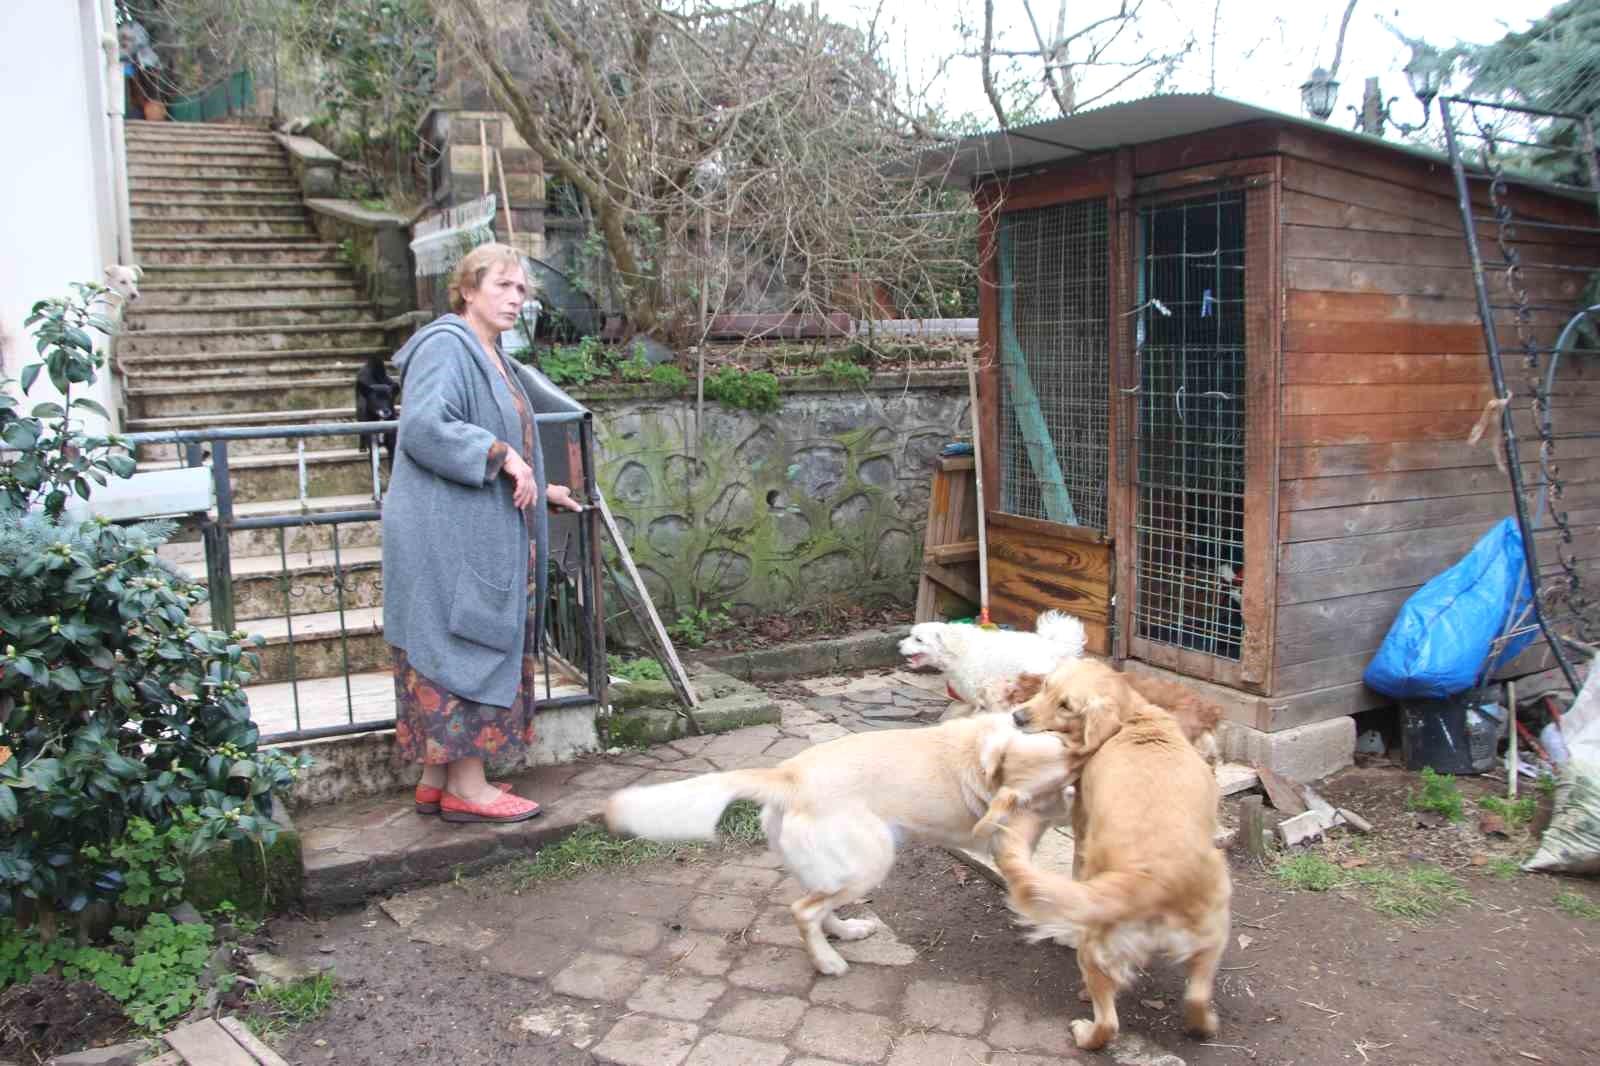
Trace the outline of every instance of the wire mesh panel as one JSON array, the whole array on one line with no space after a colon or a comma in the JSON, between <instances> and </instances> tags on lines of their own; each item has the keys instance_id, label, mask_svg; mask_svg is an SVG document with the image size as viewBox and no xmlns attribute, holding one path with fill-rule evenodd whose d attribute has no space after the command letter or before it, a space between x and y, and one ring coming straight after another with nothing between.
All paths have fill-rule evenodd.
<instances>
[{"instance_id":1,"label":"wire mesh panel","mask_svg":"<svg viewBox=\"0 0 1600 1066\"><path fill-rule=\"evenodd\" d=\"M1137 342L1140 376L1137 392L1134 633L1138 638L1239 661L1243 639L1240 587L1244 559L1245 457L1245 206L1242 192L1226 193L1141 208L1138 238Z\"/></svg>"},{"instance_id":2,"label":"wire mesh panel","mask_svg":"<svg viewBox=\"0 0 1600 1066\"><path fill-rule=\"evenodd\" d=\"M998 230L1000 405L1001 508L1008 513L1107 531L1109 325L1108 320L1108 214L1104 200L1089 200L1001 215Z\"/></svg>"}]
</instances>

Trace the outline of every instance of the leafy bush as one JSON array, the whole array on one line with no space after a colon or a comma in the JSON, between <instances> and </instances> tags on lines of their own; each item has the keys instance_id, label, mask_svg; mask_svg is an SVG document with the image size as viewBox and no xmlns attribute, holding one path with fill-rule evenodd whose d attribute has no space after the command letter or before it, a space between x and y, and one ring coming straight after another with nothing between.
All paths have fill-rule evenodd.
<instances>
[{"instance_id":1,"label":"leafy bush","mask_svg":"<svg viewBox=\"0 0 1600 1066\"><path fill-rule=\"evenodd\" d=\"M204 589L166 567L155 554L171 525L117 526L103 520L63 524L64 486L87 496L87 481L132 469L79 432L70 415L86 405L69 397L72 384L92 383L104 359L80 333L97 288L79 285L77 299L39 302L32 314L47 370L67 403L7 424L0 476L8 494L0 509L0 827L0 916L16 912L36 922L48 942L59 910L77 914L94 898L156 903L169 894L161 863L150 858L181 841L195 855L219 839L271 842L276 828L270 817L273 793L289 785L306 761L257 751L259 732L251 721L243 688L255 659L245 651L243 633L224 634L191 625L190 612L205 599ZM24 394L40 372L36 363L23 371ZM58 418L48 432L15 429ZM156 871L143 882L129 874L140 867Z\"/></svg>"},{"instance_id":2,"label":"leafy bush","mask_svg":"<svg viewBox=\"0 0 1600 1066\"><path fill-rule=\"evenodd\" d=\"M747 371L734 367L721 367L705 378L705 396L728 406L762 412L776 411L779 406L779 391L777 377L765 371Z\"/></svg>"},{"instance_id":3,"label":"leafy bush","mask_svg":"<svg viewBox=\"0 0 1600 1066\"><path fill-rule=\"evenodd\" d=\"M581 387L609 374L607 354L601 341L595 336L584 337L577 345L553 347L539 358L539 367L554 384L564 387L573 386Z\"/></svg>"},{"instance_id":4,"label":"leafy bush","mask_svg":"<svg viewBox=\"0 0 1600 1066\"><path fill-rule=\"evenodd\" d=\"M637 383L649 381L651 377L652 367L640 352L636 352L630 358L618 364L618 371L622 381Z\"/></svg>"},{"instance_id":5,"label":"leafy bush","mask_svg":"<svg viewBox=\"0 0 1600 1066\"><path fill-rule=\"evenodd\" d=\"M1406 804L1411 809L1433 812L1442 815L1452 822L1461 820L1464 813L1463 798L1452 775L1440 774L1430 768L1424 768L1421 773L1421 790L1408 793Z\"/></svg>"},{"instance_id":6,"label":"leafy bush","mask_svg":"<svg viewBox=\"0 0 1600 1066\"><path fill-rule=\"evenodd\" d=\"M681 609L677 620L666 625L667 634L676 641L691 647L700 647L716 632L733 626L733 620L729 612L731 605L723 601L715 611L703 606L692 609Z\"/></svg>"}]
</instances>

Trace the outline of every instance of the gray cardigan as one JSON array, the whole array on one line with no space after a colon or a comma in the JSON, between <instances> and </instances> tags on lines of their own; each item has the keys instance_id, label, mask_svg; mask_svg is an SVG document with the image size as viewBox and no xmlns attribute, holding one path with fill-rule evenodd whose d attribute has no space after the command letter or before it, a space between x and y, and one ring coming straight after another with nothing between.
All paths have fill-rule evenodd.
<instances>
[{"instance_id":1,"label":"gray cardigan","mask_svg":"<svg viewBox=\"0 0 1600 1066\"><path fill-rule=\"evenodd\" d=\"M514 505L512 479L487 473L489 447L503 440L532 466L537 485L532 524L540 561L548 559L548 520L544 494L547 482L537 428L533 455L523 454L521 422L506 384L462 317L445 314L418 332L394 358L402 374L403 402L390 485L382 506L384 636L390 644L405 650L410 664L425 677L462 698L494 706L509 706L518 691L525 648L530 554L530 527ZM541 632L547 568L540 566L537 575L535 641ZM538 410L523 388L530 418Z\"/></svg>"}]
</instances>

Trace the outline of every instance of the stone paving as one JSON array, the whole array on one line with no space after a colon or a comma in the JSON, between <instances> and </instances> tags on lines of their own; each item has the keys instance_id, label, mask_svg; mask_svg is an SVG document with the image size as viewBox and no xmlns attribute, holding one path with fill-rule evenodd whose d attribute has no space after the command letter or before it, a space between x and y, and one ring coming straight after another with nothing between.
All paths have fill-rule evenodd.
<instances>
[{"instance_id":1,"label":"stone paving","mask_svg":"<svg viewBox=\"0 0 1600 1066\"><path fill-rule=\"evenodd\" d=\"M1043 1066L1047 1063L1104 1061L1135 1066L1183 1066L1183 1060L1128 1032L1108 1055L1089 1056L1073 1049L1067 1027L1069 1002L1059 1014L1029 1015L1013 1004L994 1002L984 982L919 977L918 953L884 924L868 939L835 944L852 968L839 978L817 975L801 946L787 906L799 891L772 853L752 847L713 855L708 861L662 862L588 878L473 900L445 884L391 897L379 906L411 939L467 952L490 971L547 983L550 995L517 1020L522 1031L588 1052L596 1062L626 1066L914 1066ZM769 765L811 744L853 731L931 724L950 706L938 679L901 671L856 678L826 678L785 685L781 724L691 739L532 775L560 790L550 801L552 813L569 805L587 810L614 787L670 780L714 769ZM352 815L315 829L321 849L375 848L375 838L433 842L442 831L409 813L387 817L374 805L363 828ZM503 827L507 848L525 843L529 831Z\"/></svg>"}]
</instances>

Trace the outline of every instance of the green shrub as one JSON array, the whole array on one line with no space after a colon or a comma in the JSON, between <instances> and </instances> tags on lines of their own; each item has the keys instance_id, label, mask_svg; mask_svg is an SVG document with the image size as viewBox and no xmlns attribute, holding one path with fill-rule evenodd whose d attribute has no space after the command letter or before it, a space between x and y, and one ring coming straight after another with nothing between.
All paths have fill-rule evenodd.
<instances>
[{"instance_id":1,"label":"green shrub","mask_svg":"<svg viewBox=\"0 0 1600 1066\"><path fill-rule=\"evenodd\" d=\"M687 373L677 366L669 364L656 365L650 372L649 379L653 384L666 387L676 392L682 392L687 390L690 384L690 379Z\"/></svg>"},{"instance_id":2,"label":"green shrub","mask_svg":"<svg viewBox=\"0 0 1600 1066\"><path fill-rule=\"evenodd\" d=\"M705 396L727 406L762 412L776 411L779 406L778 379L770 373L762 371L748 371L734 367L721 367L705 378Z\"/></svg>"},{"instance_id":3,"label":"green shrub","mask_svg":"<svg viewBox=\"0 0 1600 1066\"><path fill-rule=\"evenodd\" d=\"M621 378L624 382L639 383L650 381L652 373L652 367L640 352L636 351L634 355L618 364L618 371Z\"/></svg>"},{"instance_id":4,"label":"green shrub","mask_svg":"<svg viewBox=\"0 0 1600 1066\"><path fill-rule=\"evenodd\" d=\"M729 611L731 604L724 602L714 611L706 607L680 610L677 620L666 625L668 635L676 641L691 647L699 647L718 631L728 628L734 623Z\"/></svg>"},{"instance_id":5,"label":"green shrub","mask_svg":"<svg viewBox=\"0 0 1600 1066\"><path fill-rule=\"evenodd\" d=\"M631 681L652 680L666 680L666 674L660 663L652 658L640 658L626 659L614 654L608 654L608 672L616 677Z\"/></svg>"},{"instance_id":6,"label":"green shrub","mask_svg":"<svg viewBox=\"0 0 1600 1066\"><path fill-rule=\"evenodd\" d=\"M225 634L192 625L189 616L206 592L159 561L155 552L171 525L116 526L102 520L62 523L65 488L87 497L89 482L131 472L132 462L108 452L117 443L84 436L70 414L94 405L70 398L71 385L93 383L104 358L80 337L96 287L79 285L77 299L40 302L31 317L50 378L68 401L7 424L0 473L7 497L0 504L0 833L0 916L20 911L50 936L57 912L79 913L92 899L121 899L126 892L155 903L168 892L151 854L173 846L172 826L181 825L183 847L195 855L219 839L271 841L276 831L270 816L273 793L288 786L305 762L259 751L243 688L254 662L241 633ZM147 882L130 881L129 872L147 866L159 872ZM24 395L42 369L35 363L22 372ZM51 418L58 423L43 433L33 429Z\"/></svg>"},{"instance_id":7,"label":"green shrub","mask_svg":"<svg viewBox=\"0 0 1600 1066\"><path fill-rule=\"evenodd\" d=\"M609 374L607 352L597 336L584 337L577 345L553 347L539 358L539 367L554 384L564 387L570 386L581 387Z\"/></svg>"},{"instance_id":8,"label":"green shrub","mask_svg":"<svg viewBox=\"0 0 1600 1066\"><path fill-rule=\"evenodd\" d=\"M830 358L819 366L817 372L819 376L839 384L864 388L870 380L871 374L865 367L844 359Z\"/></svg>"}]
</instances>

